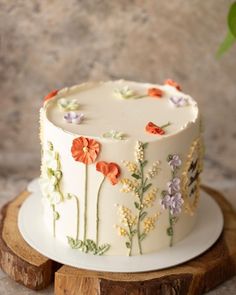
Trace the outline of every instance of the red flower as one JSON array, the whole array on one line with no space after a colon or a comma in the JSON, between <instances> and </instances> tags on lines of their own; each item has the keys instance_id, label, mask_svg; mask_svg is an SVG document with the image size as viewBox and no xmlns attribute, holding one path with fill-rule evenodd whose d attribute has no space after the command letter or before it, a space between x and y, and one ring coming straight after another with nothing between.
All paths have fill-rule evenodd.
<instances>
[{"instance_id":1,"label":"red flower","mask_svg":"<svg viewBox=\"0 0 236 295\"><path fill-rule=\"evenodd\" d=\"M153 122L150 122L146 125L145 130L148 132L152 134L156 134L163 135L165 134L165 130L162 128L154 124Z\"/></svg>"},{"instance_id":2,"label":"red flower","mask_svg":"<svg viewBox=\"0 0 236 295\"><path fill-rule=\"evenodd\" d=\"M181 87L178 83L173 80L169 79L168 79L166 80L165 80L164 84L166 84L174 87L178 90L181 91Z\"/></svg>"},{"instance_id":3,"label":"red flower","mask_svg":"<svg viewBox=\"0 0 236 295\"><path fill-rule=\"evenodd\" d=\"M162 97L164 93L163 92L161 89L157 88L149 88L148 91L148 96L157 97Z\"/></svg>"},{"instance_id":4,"label":"red flower","mask_svg":"<svg viewBox=\"0 0 236 295\"><path fill-rule=\"evenodd\" d=\"M120 170L119 166L115 163L111 162L112 163L108 163L104 161L101 161L96 164L96 170L100 172L105 176L111 181L112 185L114 185L118 183L118 178L120 175Z\"/></svg>"},{"instance_id":5,"label":"red flower","mask_svg":"<svg viewBox=\"0 0 236 295\"><path fill-rule=\"evenodd\" d=\"M73 143L71 149L71 151L73 158L77 161L81 162L85 164L90 164L94 163L99 153L100 149L100 144L96 141L93 139L86 138L81 136L82 137L76 138L73 141Z\"/></svg>"},{"instance_id":6,"label":"red flower","mask_svg":"<svg viewBox=\"0 0 236 295\"><path fill-rule=\"evenodd\" d=\"M52 91L45 96L44 98L44 102L51 99L52 98L56 95L57 95L57 94L59 90L54 90Z\"/></svg>"}]
</instances>

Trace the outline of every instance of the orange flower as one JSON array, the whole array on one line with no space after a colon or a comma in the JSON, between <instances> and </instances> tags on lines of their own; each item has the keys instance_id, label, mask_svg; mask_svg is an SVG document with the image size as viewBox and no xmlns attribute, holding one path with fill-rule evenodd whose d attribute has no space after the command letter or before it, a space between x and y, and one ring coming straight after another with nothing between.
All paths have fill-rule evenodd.
<instances>
[{"instance_id":1,"label":"orange flower","mask_svg":"<svg viewBox=\"0 0 236 295\"><path fill-rule=\"evenodd\" d=\"M165 80L164 84L166 84L174 87L178 90L181 91L181 87L178 83L173 80L169 79L168 79L166 80Z\"/></svg>"},{"instance_id":2,"label":"orange flower","mask_svg":"<svg viewBox=\"0 0 236 295\"><path fill-rule=\"evenodd\" d=\"M77 161L81 162L85 164L90 164L94 163L97 157L100 150L100 144L96 141L93 139L86 138L81 136L82 137L76 138L73 141L73 143L71 149L71 151L73 158Z\"/></svg>"},{"instance_id":3,"label":"orange flower","mask_svg":"<svg viewBox=\"0 0 236 295\"><path fill-rule=\"evenodd\" d=\"M101 161L96 164L96 170L100 172L105 176L111 181L112 185L114 185L118 183L118 178L120 175L120 170L119 166L115 163L111 162L112 163L108 163L104 161Z\"/></svg>"},{"instance_id":4,"label":"orange flower","mask_svg":"<svg viewBox=\"0 0 236 295\"><path fill-rule=\"evenodd\" d=\"M157 97L162 97L164 93L163 92L161 89L157 88L149 88L148 91L148 96Z\"/></svg>"},{"instance_id":5,"label":"orange flower","mask_svg":"<svg viewBox=\"0 0 236 295\"><path fill-rule=\"evenodd\" d=\"M44 102L51 99L52 98L56 95L57 95L57 94L59 90L54 90L52 91L45 96L44 98Z\"/></svg>"},{"instance_id":6,"label":"orange flower","mask_svg":"<svg viewBox=\"0 0 236 295\"><path fill-rule=\"evenodd\" d=\"M163 128L156 125L152 122L150 122L146 125L145 130L148 132L152 134L156 134L163 135L165 134L165 130Z\"/></svg>"}]
</instances>

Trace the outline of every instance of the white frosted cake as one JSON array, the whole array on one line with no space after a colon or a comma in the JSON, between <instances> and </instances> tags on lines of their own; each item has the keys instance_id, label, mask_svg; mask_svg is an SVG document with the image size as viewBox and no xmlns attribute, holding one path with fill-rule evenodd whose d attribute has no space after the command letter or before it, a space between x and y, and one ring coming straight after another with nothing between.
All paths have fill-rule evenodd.
<instances>
[{"instance_id":1,"label":"white frosted cake","mask_svg":"<svg viewBox=\"0 0 236 295\"><path fill-rule=\"evenodd\" d=\"M172 80L165 81L164 85L158 85L120 80L107 82L87 83L53 91L47 95L40 111L40 136L42 148L41 184L45 228L61 243L65 243L73 249L96 255L139 255L158 251L163 248L173 246L191 232L195 223L199 194L199 175L202 169L202 150L199 109L195 100L181 91L180 86Z\"/></svg>"}]
</instances>

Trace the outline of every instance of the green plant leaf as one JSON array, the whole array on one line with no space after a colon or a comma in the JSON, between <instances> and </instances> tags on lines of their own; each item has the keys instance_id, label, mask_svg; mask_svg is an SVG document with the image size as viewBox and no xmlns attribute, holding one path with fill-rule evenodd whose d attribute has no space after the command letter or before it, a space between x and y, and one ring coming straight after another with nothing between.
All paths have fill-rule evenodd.
<instances>
[{"instance_id":1,"label":"green plant leaf","mask_svg":"<svg viewBox=\"0 0 236 295\"><path fill-rule=\"evenodd\" d=\"M141 241L145 239L147 235L144 233L142 233L139 238L140 242Z\"/></svg>"},{"instance_id":2,"label":"green plant leaf","mask_svg":"<svg viewBox=\"0 0 236 295\"><path fill-rule=\"evenodd\" d=\"M125 244L128 249L132 248L131 247L131 246L130 242L126 242Z\"/></svg>"},{"instance_id":3,"label":"green plant leaf","mask_svg":"<svg viewBox=\"0 0 236 295\"><path fill-rule=\"evenodd\" d=\"M152 184L150 183L146 185L143 189L143 193L144 193L150 188Z\"/></svg>"},{"instance_id":4,"label":"green plant leaf","mask_svg":"<svg viewBox=\"0 0 236 295\"><path fill-rule=\"evenodd\" d=\"M140 209L140 204L138 202L134 202L135 207L136 209Z\"/></svg>"},{"instance_id":5,"label":"green plant leaf","mask_svg":"<svg viewBox=\"0 0 236 295\"><path fill-rule=\"evenodd\" d=\"M144 167L148 162L146 159L142 164L142 167Z\"/></svg>"},{"instance_id":6,"label":"green plant leaf","mask_svg":"<svg viewBox=\"0 0 236 295\"><path fill-rule=\"evenodd\" d=\"M217 58L221 57L225 52L229 50L236 40L235 36L229 31L228 32L224 40L220 45L218 49L216 54Z\"/></svg>"},{"instance_id":7,"label":"green plant leaf","mask_svg":"<svg viewBox=\"0 0 236 295\"><path fill-rule=\"evenodd\" d=\"M169 236L173 236L173 229L174 228L170 227L168 228L167 229L167 235Z\"/></svg>"},{"instance_id":8,"label":"green plant leaf","mask_svg":"<svg viewBox=\"0 0 236 295\"><path fill-rule=\"evenodd\" d=\"M148 143L143 143L142 147L145 149L148 145Z\"/></svg>"},{"instance_id":9,"label":"green plant leaf","mask_svg":"<svg viewBox=\"0 0 236 295\"><path fill-rule=\"evenodd\" d=\"M140 214L140 218L141 222L147 215L147 212L142 212L141 216Z\"/></svg>"},{"instance_id":10,"label":"green plant leaf","mask_svg":"<svg viewBox=\"0 0 236 295\"><path fill-rule=\"evenodd\" d=\"M228 15L228 26L229 30L234 37L236 38L236 2L235 2L231 5Z\"/></svg>"},{"instance_id":11,"label":"green plant leaf","mask_svg":"<svg viewBox=\"0 0 236 295\"><path fill-rule=\"evenodd\" d=\"M131 176L136 179L140 179L141 178L138 174L134 173L131 175Z\"/></svg>"}]
</instances>

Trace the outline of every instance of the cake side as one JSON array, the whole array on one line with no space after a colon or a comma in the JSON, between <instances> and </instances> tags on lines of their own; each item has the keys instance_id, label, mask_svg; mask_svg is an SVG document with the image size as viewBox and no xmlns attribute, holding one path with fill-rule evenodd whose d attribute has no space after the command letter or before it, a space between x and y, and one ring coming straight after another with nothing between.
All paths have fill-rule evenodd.
<instances>
[{"instance_id":1,"label":"cake side","mask_svg":"<svg viewBox=\"0 0 236 295\"><path fill-rule=\"evenodd\" d=\"M42 185L45 223L59 241L69 243L73 247L96 254L119 255L135 255L157 251L162 248L172 245L187 235L194 225L196 215L194 214L199 196L199 174L201 170L201 145L199 112L195 101L169 85L163 87L153 84L118 81L98 84L101 89L105 85L102 110L93 101L99 100L95 95L96 84L84 85L61 91L46 103L41 111L41 140L43 153L41 181ZM60 103L72 102L73 114L83 114L84 118L78 123L69 123L65 117L71 110L61 107ZM99 123L99 116L105 117L103 109L108 104L113 116ZM158 89L164 92L162 96L153 97L147 94L150 89ZM127 92L131 91L129 98L119 97L125 86ZM168 127L157 126L156 121ZM171 100L173 93L179 95ZM130 120L126 119L130 113Z\"/></svg>"}]
</instances>

